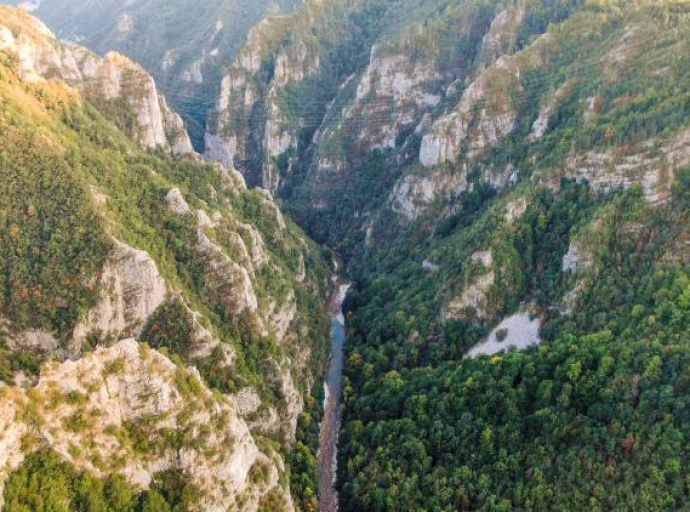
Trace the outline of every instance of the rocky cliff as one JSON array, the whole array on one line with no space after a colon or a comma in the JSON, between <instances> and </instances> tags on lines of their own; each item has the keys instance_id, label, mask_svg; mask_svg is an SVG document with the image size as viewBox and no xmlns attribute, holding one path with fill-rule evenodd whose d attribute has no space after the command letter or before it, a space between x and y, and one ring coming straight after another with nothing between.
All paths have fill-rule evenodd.
<instances>
[{"instance_id":1,"label":"rocky cliff","mask_svg":"<svg viewBox=\"0 0 690 512\"><path fill-rule=\"evenodd\" d=\"M281 49L281 41L295 31L292 17L276 16L264 20L250 31L246 43L239 52L232 66L224 71L219 96L215 106L214 120L207 125L204 156L209 160L216 161L239 168L253 185L258 185L272 192L277 191L280 182L279 160L291 151L297 150L299 132L302 128L293 116L294 100L285 95L286 88L320 74L320 58L315 48L302 40ZM309 5L297 15L302 20L323 16L323 6L315 3ZM267 72L271 78L266 81Z\"/></svg>"},{"instance_id":2,"label":"rocky cliff","mask_svg":"<svg viewBox=\"0 0 690 512\"><path fill-rule=\"evenodd\" d=\"M5 350L66 355L133 336L197 369L205 381L237 403L238 413L252 433L291 445L304 391L312 386L319 328L304 312L315 304L324 276L311 272L319 253L281 213L273 197L314 237L339 249L347 257L355 284L346 306L351 312L340 487L344 510L380 509L384 495L400 508L479 509L515 502L524 508L553 505L577 471L557 472L582 458L608 476L601 485L615 487L625 479L607 478L623 467L636 471L628 427L620 427L609 451L597 452L590 432L604 424L610 434L631 415L601 403L597 390L613 379L606 372L634 343L641 354L656 350L648 340L683 339L683 298L666 299L687 287L687 168L690 163L687 90L688 14L683 2L513 1L448 2L432 0L373 1L313 0L288 15L274 15L248 29L246 41L230 50L209 34L224 32L215 15L204 37L210 51L184 64L185 93L203 114L204 157L221 165L124 163L148 187L141 192L127 180L114 187L118 173L88 172L84 189L93 192L94 208L108 219L103 235L107 256L66 276L80 314L65 313L64 298L24 268L15 269L27 286L11 286L11 307L5 307ZM640 378L655 390L677 363L643 359L621 371L618 406L636 408ZM550 427L567 423L582 443L577 457L563 455L557 442L535 468L533 455L564 432ZM36 209L22 203L8 225L8 247L31 232ZM63 152L75 169L101 169L102 159ZM506 452L505 467L518 467L525 495L492 462ZM603 495L615 503L614 494L586 487L574 500L591 507ZM136 18L124 16L117 25L123 40L136 30ZM164 68L172 74L182 69L175 48L164 57ZM40 322L26 322L26 303L40 307ZM41 145L65 145L66 135L56 141L39 132ZM658 464L674 482L678 465ZM530 446L513 458L515 438ZM194 84L216 87L210 100ZM657 337L662 323L680 331ZM515 428L504 429L502 414L510 414ZM14 379L31 382L30 367ZM87 213L73 218L77 233ZM498 355L512 346L527 351ZM680 415L672 420L679 430L685 422ZM639 471L640 482L657 472ZM550 386L567 374L557 392ZM501 403L491 401L505 387ZM111 148L108 138L93 142Z\"/></svg>"},{"instance_id":3,"label":"rocky cliff","mask_svg":"<svg viewBox=\"0 0 690 512\"><path fill-rule=\"evenodd\" d=\"M378 3L373 13L364 4L314 1L287 19L269 21L278 43L258 26L241 52L243 59L224 74L225 93L216 103L218 125L210 124L206 139L227 149L222 154L209 149L205 156L234 164L256 185L268 187L316 238L334 244L350 257L350 267L361 285L353 291L349 377L355 384L345 392L345 445L340 458L340 487L346 510L377 508L377 496L395 496L408 483L412 488L398 508L426 507L438 480L423 491L424 464L402 476L381 468L390 460L375 458L385 423L389 428L388 450L410 438L421 439L419 458L451 456L453 449L441 450L434 435L401 434L398 428L411 414L422 431L430 424L425 400L438 398L424 380L438 373L438 386L446 386L471 363L463 363L463 355L488 354L560 339L564 348L574 324L584 333L608 330L617 314L602 304L596 319L588 315L601 290L613 288L603 260L615 265L621 291L635 278L631 259L672 275L688 251L663 235L672 232L684 240L683 213L657 220L675 210L688 163L684 53L687 49L687 8L675 2L418 2ZM476 508L488 503L470 483L453 500L439 495L433 506ZM346 32L358 30L358 41L328 37L336 16ZM469 455L455 464L429 462L440 477L471 460ZM280 56L306 46L314 49L291 60ZM466 410L464 402L455 418L443 424L454 429ZM468 369L460 385L474 390L474 377ZM391 478L369 493L371 478ZM401 466L409 455L406 445L395 459ZM652 245L664 258L649 261ZM501 367L502 355L491 359L491 368ZM526 352L526 367L537 351ZM524 354L505 357L517 363ZM621 250L612 260L604 254Z\"/></svg>"},{"instance_id":4,"label":"rocky cliff","mask_svg":"<svg viewBox=\"0 0 690 512\"><path fill-rule=\"evenodd\" d=\"M22 77L28 81L59 79L86 93L112 103L122 101L135 117L136 123L132 133L143 147L152 149L161 146L171 149L177 154L192 153L193 149L180 116L169 109L164 98L158 91L152 77L142 68L123 55L112 52L102 58L83 47L57 41L53 33L38 19L3 8L0 24L0 49L15 57Z\"/></svg>"},{"instance_id":5,"label":"rocky cliff","mask_svg":"<svg viewBox=\"0 0 690 512\"><path fill-rule=\"evenodd\" d=\"M658 29L619 12L625 30L614 30L609 12L596 14L597 6L569 19L580 7L578 1L537 8L521 1L509 6L491 2L481 5L456 4L441 17L430 7L423 25L413 16L400 18L403 6L390 7L386 27L371 22L369 34L357 42L332 40L326 30L336 15L347 23L367 15L367 6L328 2L310 2L291 16L270 19L253 30L234 65L225 72L213 124L208 127L206 158L236 165L252 182L284 198L289 209L319 236L327 236L317 219L325 215L341 238L359 238L367 229L375 235L376 218L388 219L386 211L393 211L404 225L469 192L478 178L500 191L509 190L528 174L552 183L563 176L589 182L596 191L606 193L640 183L651 201L667 198L670 176L646 149L662 144L676 167L685 162L683 132L662 143L652 136L628 146L632 153L624 155L595 143L578 151L577 158L562 158L559 163L549 160L550 137L559 112L574 101L582 101L575 114L592 131L603 130L607 117L601 112L606 94L590 94L584 78L599 70L602 87L613 87L629 63L643 58L632 38L638 29L649 35ZM593 15L606 20L606 30L595 35L587 24ZM584 62L567 61L564 56L573 48L582 49ZM349 217L341 215L343 195L348 196ZM559 28L546 32L549 21L564 22ZM338 52L347 46L353 58L347 60ZM531 156L515 158L527 150ZM314 46L314 35L322 45ZM447 42L452 33L457 41Z\"/></svg>"},{"instance_id":6,"label":"rocky cliff","mask_svg":"<svg viewBox=\"0 0 690 512\"><path fill-rule=\"evenodd\" d=\"M74 466L97 475L121 474L136 489L148 489L155 474L174 468L182 472L201 495L199 506L205 510L222 511L240 507L244 510L257 510L261 499L268 494L276 493L282 497L285 509L292 509L290 493L279 485L280 474L286 469L277 461L280 457L276 452L261 453L232 399L212 394L195 370L181 368L157 352L128 339L74 362L67 362L44 369L36 387L29 390L12 387L0 389L3 405L0 421L3 426L3 471L0 475L0 490L7 471L15 470L31 449L49 447ZM263 481L254 481L250 474L258 468L267 476ZM155 450L142 450L142 442L155 441ZM28 409L33 413L28 419L25 413Z\"/></svg>"},{"instance_id":7,"label":"rocky cliff","mask_svg":"<svg viewBox=\"0 0 690 512\"><path fill-rule=\"evenodd\" d=\"M208 125L206 158L236 165L251 181L285 197L299 217L324 214L331 216L339 199L353 182L364 183L369 162L381 156L387 159L386 170L369 197L353 201L353 217L364 224L381 196L390 193L390 205L405 218L413 219L439 197L459 195L469 185L463 173L442 171L418 172L410 166L417 155L425 167L458 160L460 147L471 139L466 168L513 130L517 113L508 98L512 85L504 79L509 74L504 57L516 51L525 11L521 3L513 7L455 5L444 17L433 13L433 6L420 7L419 18L402 16L406 6L394 6L364 30L367 37L335 39L328 29L336 16L354 31L361 18L366 19L372 5L331 2L310 2L291 16L268 20L254 29L233 67L226 71L215 113L216 123ZM462 40L450 45L446 39L460 33ZM488 89L487 84L499 84L503 91ZM346 61L341 54L347 49L351 56ZM314 47L314 33L322 45ZM429 16L421 25L422 12ZM397 20L386 25L385 18ZM399 177L400 169L410 169ZM252 129L264 135L257 138ZM276 36L286 32L290 38Z\"/></svg>"},{"instance_id":8,"label":"rocky cliff","mask_svg":"<svg viewBox=\"0 0 690 512\"><path fill-rule=\"evenodd\" d=\"M291 12L302 4L302 0L214 0L201 4L187 0L148 0L124 3L111 0L102 2L96 10L91 3L80 0L49 0L34 4L9 2L32 8L32 13L46 22L60 38L81 44L102 54L112 51L123 53L142 65L153 75L174 108L181 113L192 134L199 151L203 151L203 137L207 111L213 104L212 96L219 90L223 67L229 66L236 57L250 30L267 16Z\"/></svg>"}]
</instances>

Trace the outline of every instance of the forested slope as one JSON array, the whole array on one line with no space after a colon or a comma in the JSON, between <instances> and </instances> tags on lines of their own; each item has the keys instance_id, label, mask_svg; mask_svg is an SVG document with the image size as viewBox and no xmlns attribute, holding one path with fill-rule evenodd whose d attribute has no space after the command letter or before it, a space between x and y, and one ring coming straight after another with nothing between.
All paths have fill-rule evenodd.
<instances>
[{"instance_id":1,"label":"forested slope","mask_svg":"<svg viewBox=\"0 0 690 512\"><path fill-rule=\"evenodd\" d=\"M268 193L247 190L242 176L234 170L200 163L197 156L175 157L165 144L146 152L120 128L122 120L140 118L136 103L112 100L73 79L71 87L36 55L71 55L76 49L58 43L38 21L14 9L0 7L0 33L10 34L18 49L0 51L0 276L0 428L0 486L10 476L5 491L6 510L114 509L170 510L170 506L204 510L293 508L285 459L294 447L298 417L324 366L327 357L328 321L324 305L330 273L320 249L282 214ZM24 52L29 40L34 52Z\"/></svg>"},{"instance_id":2,"label":"forested slope","mask_svg":"<svg viewBox=\"0 0 690 512\"><path fill-rule=\"evenodd\" d=\"M688 252L686 183L688 159L686 74L687 8L679 4L644 6L590 4L521 51L510 55L484 80L482 95L439 121L421 139L419 163L376 218L367 252L352 262L357 287L350 299L350 351L340 466L341 505L347 510L574 510L676 510L688 507L686 395ZM468 358L467 351L487 336L520 338L500 328L523 311L541 322L541 345L521 352ZM435 147L451 147L460 139L456 152L435 152Z\"/></svg>"}]
</instances>

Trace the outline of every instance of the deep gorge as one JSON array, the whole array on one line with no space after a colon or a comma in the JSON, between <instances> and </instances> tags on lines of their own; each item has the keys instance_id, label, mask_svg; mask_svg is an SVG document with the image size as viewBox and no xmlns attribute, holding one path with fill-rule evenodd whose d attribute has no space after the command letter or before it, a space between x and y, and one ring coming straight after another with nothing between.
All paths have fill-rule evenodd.
<instances>
[{"instance_id":1,"label":"deep gorge","mask_svg":"<svg viewBox=\"0 0 690 512\"><path fill-rule=\"evenodd\" d=\"M97 11L82 0L44 0L34 13L60 34L107 55L56 40L37 20L0 6L0 171L0 291L0 482L7 511L41 509L39 502L98 503L103 510L117 510L116 498L136 510L286 510L362 511L407 510L680 510L688 507L688 349L690 109L687 49L690 13L682 1L314 0L255 4L217 0L194 10L184 1L103 2ZM333 250L348 262L332 265Z\"/></svg>"}]
</instances>

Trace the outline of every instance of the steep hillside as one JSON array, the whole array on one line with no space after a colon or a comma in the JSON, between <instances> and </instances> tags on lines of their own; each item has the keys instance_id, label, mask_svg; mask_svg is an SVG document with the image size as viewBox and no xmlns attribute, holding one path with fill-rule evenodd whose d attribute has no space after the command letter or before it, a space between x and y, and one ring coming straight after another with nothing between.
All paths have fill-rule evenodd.
<instances>
[{"instance_id":1,"label":"steep hillside","mask_svg":"<svg viewBox=\"0 0 690 512\"><path fill-rule=\"evenodd\" d=\"M349 378L340 465L341 505L345 510L378 509L504 510L641 509L671 510L688 507L684 470L689 454L683 441L689 434L683 412L688 325L685 310L688 276L686 175L690 150L687 128L687 7L631 7L620 4L583 8L528 45L485 68L477 68L455 101L421 127L411 158L381 208L372 215L370 232L355 239L369 241L368 252L352 266L359 287L351 297ZM541 347L498 356L494 353L541 340Z\"/></svg>"},{"instance_id":2,"label":"steep hillside","mask_svg":"<svg viewBox=\"0 0 690 512\"><path fill-rule=\"evenodd\" d=\"M193 152L190 140L180 117L168 108L164 97L159 93L152 77L138 65L120 54L108 53L103 59L83 47L59 43L48 29L36 19L2 8L2 24L0 34L0 50L17 57L18 72L24 80L34 83L44 77L59 79L79 89L103 110L107 110L112 119L133 138L146 148L152 149L160 146L181 154Z\"/></svg>"},{"instance_id":3,"label":"steep hillside","mask_svg":"<svg viewBox=\"0 0 690 512\"><path fill-rule=\"evenodd\" d=\"M580 1L540 2L479 2L406 0L401 2L327 0L309 3L291 17L270 19L255 29L230 70L226 71L217 105L217 121L208 123L205 157L236 166L252 184L262 185L282 197L290 211L319 238L348 251L361 244L367 228L375 219L375 211L388 206L388 197L394 193L394 208L405 216L414 216L420 201L433 202L437 194L413 173L422 138L432 131L431 125L455 107L469 109L473 100L481 100L481 87L495 67L500 67L499 57L525 47L551 23L562 19L579 7ZM442 173L433 180L445 195L462 192L462 185ZM512 130L512 120L505 116L498 119L504 126L477 127L492 132L484 136L498 139ZM429 164L429 149L424 145L422 160ZM453 154L458 144L443 150Z\"/></svg>"},{"instance_id":4,"label":"steep hillside","mask_svg":"<svg viewBox=\"0 0 690 512\"><path fill-rule=\"evenodd\" d=\"M113 486L139 504L155 499L206 510L293 508L285 456L291 451L304 401L322 374L327 354L328 319L324 305L330 273L321 253L280 211L268 193L247 190L243 177L234 170L199 163L197 156L173 157L171 153L183 132L158 131L152 119L176 118L141 68L115 54L101 60L82 48L58 43L41 23L17 10L0 6L0 244L0 373L1 387L0 487L12 472L5 495L8 510L52 510L68 499L109 500ZM55 483L53 468L64 466L71 479ZM93 482L93 495L75 486L77 481ZM122 86L127 77L143 81L139 89ZM46 483L38 492L35 478Z\"/></svg>"},{"instance_id":5,"label":"steep hillside","mask_svg":"<svg viewBox=\"0 0 690 512\"><path fill-rule=\"evenodd\" d=\"M303 0L214 0L202 2L186 0L149 0L130 2L110 0L95 3L84 0L44 0L39 2L4 2L29 8L32 13L47 23L61 38L82 44L102 55L110 51L118 51L141 63L155 78L176 110L181 113L190 127L192 138L202 142L206 115L218 90L221 70L232 61L245 41L250 29L268 15L289 12L301 4Z\"/></svg>"}]
</instances>

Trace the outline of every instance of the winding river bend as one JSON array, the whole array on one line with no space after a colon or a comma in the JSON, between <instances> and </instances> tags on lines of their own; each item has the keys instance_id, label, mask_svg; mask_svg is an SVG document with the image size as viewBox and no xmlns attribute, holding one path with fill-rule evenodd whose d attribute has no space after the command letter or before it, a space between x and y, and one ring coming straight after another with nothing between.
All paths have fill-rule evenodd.
<instances>
[{"instance_id":1,"label":"winding river bend","mask_svg":"<svg viewBox=\"0 0 690 512\"><path fill-rule=\"evenodd\" d=\"M338 508L338 497L335 489L337 462L337 449L341 420L340 406L342 397L343 385L343 368L345 333L345 320L342 308L344 299L351 285L338 276L335 280L335 289L329 301L328 307L331 318L331 358L325 386L325 395L324 414L321 426L318 456L319 480L319 512L336 512ZM342 265L336 261L336 271Z\"/></svg>"}]
</instances>

